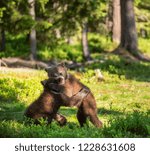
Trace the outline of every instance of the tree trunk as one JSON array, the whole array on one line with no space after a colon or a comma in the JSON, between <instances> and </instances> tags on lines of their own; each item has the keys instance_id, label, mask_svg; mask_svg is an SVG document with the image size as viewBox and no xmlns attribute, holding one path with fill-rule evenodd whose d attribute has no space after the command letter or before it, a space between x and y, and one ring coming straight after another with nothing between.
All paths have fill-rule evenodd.
<instances>
[{"instance_id":1,"label":"tree trunk","mask_svg":"<svg viewBox=\"0 0 150 155\"><path fill-rule=\"evenodd\" d=\"M113 42L115 42L119 44L121 41L121 22L120 7L120 0L113 0L113 27L112 34L113 32L112 38Z\"/></svg>"},{"instance_id":2,"label":"tree trunk","mask_svg":"<svg viewBox=\"0 0 150 155\"><path fill-rule=\"evenodd\" d=\"M61 38L61 34L59 29L55 29L56 38L59 39Z\"/></svg>"},{"instance_id":3,"label":"tree trunk","mask_svg":"<svg viewBox=\"0 0 150 155\"><path fill-rule=\"evenodd\" d=\"M112 33L113 19L112 20L113 16L112 18L113 11L112 4L112 0L109 0L108 4L107 8L108 7L107 15L106 20L106 26L109 34L113 34Z\"/></svg>"},{"instance_id":4,"label":"tree trunk","mask_svg":"<svg viewBox=\"0 0 150 155\"><path fill-rule=\"evenodd\" d=\"M5 31L2 27L1 32L0 45L0 51L4 51L5 49L5 42L6 44L5 35Z\"/></svg>"},{"instance_id":5,"label":"tree trunk","mask_svg":"<svg viewBox=\"0 0 150 155\"><path fill-rule=\"evenodd\" d=\"M137 34L135 21L134 8L133 1L135 0L120 0L121 12L121 42L119 46L119 48L122 48L126 50L132 55L138 59L141 60L146 61L150 61L150 58L146 56L143 55L138 49L138 38Z\"/></svg>"},{"instance_id":6,"label":"tree trunk","mask_svg":"<svg viewBox=\"0 0 150 155\"><path fill-rule=\"evenodd\" d=\"M83 23L82 28L82 41L83 55L84 59L88 61L89 60L91 60L90 51L89 52L88 41L88 27L87 23Z\"/></svg>"},{"instance_id":7,"label":"tree trunk","mask_svg":"<svg viewBox=\"0 0 150 155\"><path fill-rule=\"evenodd\" d=\"M29 36L30 44L30 51L31 53L30 58L31 60L35 60L36 58L36 31L34 27L33 27L30 32ZM35 0L28 0L29 6L29 13L34 21L35 19Z\"/></svg>"},{"instance_id":8,"label":"tree trunk","mask_svg":"<svg viewBox=\"0 0 150 155\"><path fill-rule=\"evenodd\" d=\"M72 45L73 44L73 40L72 37L68 36L66 39L66 41L68 45Z\"/></svg>"},{"instance_id":9,"label":"tree trunk","mask_svg":"<svg viewBox=\"0 0 150 155\"><path fill-rule=\"evenodd\" d=\"M122 0L120 1L121 3L121 20L122 18L121 23L121 47L125 48L126 49L134 55L135 55L135 53L138 49L137 35L135 22L135 18L133 4L133 0Z\"/></svg>"}]
</instances>

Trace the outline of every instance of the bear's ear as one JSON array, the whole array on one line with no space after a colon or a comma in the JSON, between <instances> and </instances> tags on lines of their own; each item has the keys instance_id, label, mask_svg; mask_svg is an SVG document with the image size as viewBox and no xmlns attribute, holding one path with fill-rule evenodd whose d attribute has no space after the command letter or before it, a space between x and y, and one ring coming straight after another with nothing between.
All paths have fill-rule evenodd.
<instances>
[{"instance_id":1,"label":"bear's ear","mask_svg":"<svg viewBox=\"0 0 150 155\"><path fill-rule=\"evenodd\" d=\"M47 81L48 80L43 80L42 82L41 80L41 83L44 87L46 85Z\"/></svg>"},{"instance_id":2,"label":"bear's ear","mask_svg":"<svg viewBox=\"0 0 150 155\"><path fill-rule=\"evenodd\" d=\"M50 68L51 69L53 67L48 66L50 67L45 68L45 71L48 72Z\"/></svg>"}]
</instances>

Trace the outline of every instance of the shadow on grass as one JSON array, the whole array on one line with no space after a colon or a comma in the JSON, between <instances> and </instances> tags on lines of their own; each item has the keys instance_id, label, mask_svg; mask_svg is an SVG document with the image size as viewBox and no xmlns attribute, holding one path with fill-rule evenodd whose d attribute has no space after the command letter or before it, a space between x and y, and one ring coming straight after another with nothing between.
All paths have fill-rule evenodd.
<instances>
[{"instance_id":1,"label":"shadow on grass","mask_svg":"<svg viewBox=\"0 0 150 155\"><path fill-rule=\"evenodd\" d=\"M109 123L108 125L104 127L103 132L104 135L110 137L150 137L150 115L149 117L148 113L144 113L135 111L136 112L126 114L126 115L113 118L112 118L107 122Z\"/></svg>"},{"instance_id":2,"label":"shadow on grass","mask_svg":"<svg viewBox=\"0 0 150 155\"><path fill-rule=\"evenodd\" d=\"M2 112L1 110L0 113L0 119L1 121L6 120L10 120L14 121L13 120L18 122L22 122L24 120L24 116L25 108L26 110L25 104L18 104L20 103L12 104L9 103L1 105ZM73 108L71 108L61 107L61 108L58 112L67 117L70 117L75 116L76 118L77 109Z\"/></svg>"},{"instance_id":3,"label":"shadow on grass","mask_svg":"<svg viewBox=\"0 0 150 155\"><path fill-rule=\"evenodd\" d=\"M18 111L14 112L0 112L0 119L1 121L6 120L14 120L18 122L22 121L20 122L24 121L23 120L24 111Z\"/></svg>"},{"instance_id":4,"label":"shadow on grass","mask_svg":"<svg viewBox=\"0 0 150 155\"><path fill-rule=\"evenodd\" d=\"M0 112L0 119L1 121L6 120L13 120L18 122L22 122L23 120L23 116L24 112L22 111L19 112L9 113Z\"/></svg>"},{"instance_id":5,"label":"shadow on grass","mask_svg":"<svg viewBox=\"0 0 150 155\"><path fill-rule=\"evenodd\" d=\"M108 124L105 124L103 128L99 129L92 126L85 125L84 127L80 128L78 124L73 122L69 122L66 126L60 127L57 123L53 122L52 123L51 125L25 125L24 123L20 123L17 121L11 121L13 120L0 122L0 137L32 137L36 138L37 137L41 138L48 137L55 137L63 138L67 137L69 138L73 137L78 138L76 137L82 138L80 137L87 138L93 137L98 138L98 137L117 138L124 138L126 137L131 138L144 137L142 138L150 137L150 121L149 117L146 113L134 112L133 113L129 113L125 115L116 117L112 117L108 120Z\"/></svg>"},{"instance_id":6,"label":"shadow on grass","mask_svg":"<svg viewBox=\"0 0 150 155\"><path fill-rule=\"evenodd\" d=\"M117 111L112 109L108 110L110 109L100 108L98 108L98 115L102 115L101 116L105 115L109 115L118 116L124 114L123 112ZM77 108L66 108L62 107L59 111L59 113L63 114L65 116L70 117L74 116L75 118L78 110Z\"/></svg>"},{"instance_id":7,"label":"shadow on grass","mask_svg":"<svg viewBox=\"0 0 150 155\"><path fill-rule=\"evenodd\" d=\"M78 109L76 108L70 108L66 107L68 108L64 107L61 107L59 111L59 113L60 113L66 116L71 116L72 115L76 116L77 112Z\"/></svg>"},{"instance_id":8,"label":"shadow on grass","mask_svg":"<svg viewBox=\"0 0 150 155\"><path fill-rule=\"evenodd\" d=\"M115 116L122 115L124 113L119 111L113 110L110 109L110 110L103 108L99 108L98 110L98 114L103 115L117 115Z\"/></svg>"},{"instance_id":9,"label":"shadow on grass","mask_svg":"<svg viewBox=\"0 0 150 155\"><path fill-rule=\"evenodd\" d=\"M98 59L104 62L100 63L95 63L92 65L88 66L88 68L93 69L100 69L108 72L112 74L116 74L120 77L122 75L126 75L124 76L128 79L132 79L137 81L141 81L150 82L150 63L136 62L132 62L118 56L111 54L104 54L106 55L101 55L103 56Z\"/></svg>"},{"instance_id":10,"label":"shadow on grass","mask_svg":"<svg viewBox=\"0 0 150 155\"><path fill-rule=\"evenodd\" d=\"M14 120L19 121L23 120L23 116L26 106L25 104L18 102L2 102L0 105L0 120Z\"/></svg>"}]
</instances>

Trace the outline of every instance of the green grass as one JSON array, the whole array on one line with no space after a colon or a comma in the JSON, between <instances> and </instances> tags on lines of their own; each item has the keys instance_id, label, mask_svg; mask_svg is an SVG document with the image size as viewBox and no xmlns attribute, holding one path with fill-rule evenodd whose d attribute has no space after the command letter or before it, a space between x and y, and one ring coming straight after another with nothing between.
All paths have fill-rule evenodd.
<instances>
[{"instance_id":1,"label":"green grass","mask_svg":"<svg viewBox=\"0 0 150 155\"><path fill-rule=\"evenodd\" d=\"M150 39L139 38L139 49L145 54L149 56L150 56L149 48L147 47L150 47Z\"/></svg>"},{"instance_id":2,"label":"green grass","mask_svg":"<svg viewBox=\"0 0 150 155\"><path fill-rule=\"evenodd\" d=\"M80 72L70 71L75 75L85 84L91 89L96 99L97 103L98 111L98 115L104 124L103 129L97 129L88 121L86 125L82 128L80 128L76 116L77 108L60 107L62 108L58 111L67 117L68 122L66 126L60 127L57 123L53 121L51 125L46 126L44 122L41 126L32 124L32 125L27 124L24 119L23 114L27 106L35 100L39 96L43 89L40 81L48 77L44 71L28 69L11 69L1 68L0 71L0 137L150 137L150 94L149 96L150 88L150 64L146 63L128 63L124 60L117 56L101 54L97 56L103 61L100 63L98 63L85 67L85 72ZM102 72L105 78L105 82L98 82L93 71L97 68L101 69Z\"/></svg>"}]
</instances>

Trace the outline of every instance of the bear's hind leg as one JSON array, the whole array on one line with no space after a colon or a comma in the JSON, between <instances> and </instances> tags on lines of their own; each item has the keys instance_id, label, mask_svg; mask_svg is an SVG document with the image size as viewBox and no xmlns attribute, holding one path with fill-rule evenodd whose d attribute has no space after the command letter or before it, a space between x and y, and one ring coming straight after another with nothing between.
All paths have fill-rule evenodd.
<instances>
[{"instance_id":1,"label":"bear's hind leg","mask_svg":"<svg viewBox=\"0 0 150 155\"><path fill-rule=\"evenodd\" d=\"M97 115L98 114L90 114L89 116L90 120L94 126L98 127L96 128L101 128L102 127L102 123L99 119Z\"/></svg>"}]
</instances>

